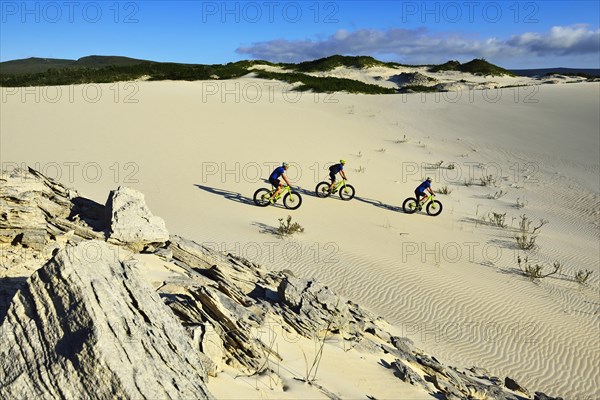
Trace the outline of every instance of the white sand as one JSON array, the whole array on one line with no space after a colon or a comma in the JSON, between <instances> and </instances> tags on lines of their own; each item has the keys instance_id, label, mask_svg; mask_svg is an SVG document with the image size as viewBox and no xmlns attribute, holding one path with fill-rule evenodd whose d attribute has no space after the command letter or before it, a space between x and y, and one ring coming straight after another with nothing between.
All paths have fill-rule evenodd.
<instances>
[{"instance_id":1,"label":"white sand","mask_svg":"<svg viewBox=\"0 0 600 400\"><path fill-rule=\"evenodd\" d=\"M246 78L233 82L139 82L132 84L62 87L63 97L55 103L48 102L57 88L2 89L0 155L3 166L27 163L67 184L103 204L110 189L126 184L142 191L152 212L166 220L169 231L246 257L275 269L290 269L300 276L314 276L394 324L398 333L412 338L417 345L445 362L463 366L480 365L499 377L510 376L529 388L567 397L600 396L598 311L600 216L600 119L600 83L556 85L486 91L454 93L369 96L342 94L281 93L284 84ZM344 203L337 198L319 199L305 193L303 206L293 213L279 207L260 208L246 203L277 162L294 162L288 174L307 192L327 175L326 165L341 158L348 160L347 172L359 198ZM533 283L518 273L513 231L482 224L477 218L491 212L506 213L506 223L516 228L518 215L525 214L536 223L542 218L549 221L538 238L539 250L534 258L548 264L562 262L563 273ZM454 191L448 196L438 195L445 209L438 218L395 212L426 174L434 177L434 190L446 184ZM281 240L263 230L290 214L307 230L292 239ZM325 369L322 374L344 381L360 380L360 370ZM478 180L489 173L495 176L499 187L463 186L465 179ZM572 281L574 271L594 270L587 287ZM423 163L440 162L457 164L454 170L426 170ZM96 88L103 91L98 103L90 103L81 95L84 87L92 97ZM486 198L501 189L509 193L497 200ZM137 104L126 103L124 96L134 94ZM514 208L517 198L527 203L524 209ZM223 389L228 391L227 374L223 374ZM395 144L406 135L408 142Z\"/></svg>"}]
</instances>

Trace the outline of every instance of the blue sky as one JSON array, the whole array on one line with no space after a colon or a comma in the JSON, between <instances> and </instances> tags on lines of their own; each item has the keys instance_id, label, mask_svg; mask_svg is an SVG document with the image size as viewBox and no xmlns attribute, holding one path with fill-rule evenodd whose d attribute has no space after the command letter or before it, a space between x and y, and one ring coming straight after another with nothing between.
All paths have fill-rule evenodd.
<instances>
[{"instance_id":1,"label":"blue sky","mask_svg":"<svg viewBox=\"0 0 600 400\"><path fill-rule=\"evenodd\" d=\"M266 59L272 61L301 61L335 54L358 55L371 55L384 60L406 63L440 63L454 58L464 62L479 56L507 68L562 67L600 68L600 1L378 1L281 1L275 0L228 2L222 1L69 1L29 2L1 0L0 5L0 61L27 57L74 58L95 54L106 55L120 55L151 60L196 63L223 63L245 59Z\"/></svg>"}]
</instances>

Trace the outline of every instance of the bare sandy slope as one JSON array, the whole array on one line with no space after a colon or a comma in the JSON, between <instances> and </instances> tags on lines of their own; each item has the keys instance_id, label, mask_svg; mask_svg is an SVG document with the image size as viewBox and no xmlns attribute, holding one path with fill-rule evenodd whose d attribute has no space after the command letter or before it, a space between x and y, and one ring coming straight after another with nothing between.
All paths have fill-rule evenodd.
<instances>
[{"instance_id":1,"label":"bare sandy slope","mask_svg":"<svg viewBox=\"0 0 600 400\"><path fill-rule=\"evenodd\" d=\"M103 203L109 190L123 184L142 190L153 213L164 218L170 231L279 269L288 268L302 276L314 276L395 324L398 332L448 363L483 366L499 376L509 375L528 387L567 397L600 396L600 348L598 327L600 174L600 85L595 83L513 88L497 91L375 96L281 92L284 84L245 79L234 82L154 82L62 88L62 98L50 103L57 88L2 89L0 157L4 167L26 163ZM301 209L290 212L279 206L259 208L251 204L251 197L278 162L292 162L289 175L304 192ZM541 218L548 221L537 238L538 250L528 258L549 267L555 260L562 264L562 273L533 282L519 274L515 241L514 232L523 213L537 226ZM445 208L437 218L398 212L402 202L426 175L434 177L434 190L446 184L453 193L438 196ZM351 184L357 188L357 197L348 203L335 198L317 199L312 194L315 184L327 176L326 166L345 157ZM288 213L305 227L304 233L283 241L270 232ZM494 227L480 220L491 212L506 213L507 228ZM586 269L594 271L586 287L573 281L573 272ZM454 169L426 169L439 161L456 164ZM479 186L481 176L492 175L496 186ZM500 191L507 192L498 199L488 198ZM97 103L90 100L101 90ZM518 198L526 207L515 207Z\"/></svg>"}]
</instances>

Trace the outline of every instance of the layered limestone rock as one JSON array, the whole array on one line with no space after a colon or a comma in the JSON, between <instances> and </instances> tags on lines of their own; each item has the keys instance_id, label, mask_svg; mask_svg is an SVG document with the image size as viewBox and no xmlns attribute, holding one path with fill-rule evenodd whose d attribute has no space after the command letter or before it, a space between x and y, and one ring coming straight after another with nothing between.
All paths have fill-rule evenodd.
<instances>
[{"instance_id":1,"label":"layered limestone rock","mask_svg":"<svg viewBox=\"0 0 600 400\"><path fill-rule=\"evenodd\" d=\"M120 398L129 399L183 398L206 399L211 398L204 383L207 378L202 356L192 348L190 336L159 297L127 262L120 259L119 248L100 241L87 241L61 251L49 262L32 276L14 298L1 328L3 335L0 344L0 398L29 398L46 399L69 398L108 399Z\"/></svg>"},{"instance_id":2,"label":"layered limestone rock","mask_svg":"<svg viewBox=\"0 0 600 400\"><path fill-rule=\"evenodd\" d=\"M106 204L106 210L110 224L110 230L109 237L112 242L123 244L138 250L142 250L149 247L159 247L169 240L169 235L163 219L152 214L145 203L144 195L139 191L126 187L119 187L117 190L111 191Z\"/></svg>"},{"instance_id":3,"label":"layered limestone rock","mask_svg":"<svg viewBox=\"0 0 600 400\"><path fill-rule=\"evenodd\" d=\"M57 250L69 243L76 243L90 239L104 239L106 225L104 211L104 206L82 197L74 189L69 189L32 169L17 169L0 172L0 324L3 320L10 300L31 274L45 264Z\"/></svg>"}]
</instances>

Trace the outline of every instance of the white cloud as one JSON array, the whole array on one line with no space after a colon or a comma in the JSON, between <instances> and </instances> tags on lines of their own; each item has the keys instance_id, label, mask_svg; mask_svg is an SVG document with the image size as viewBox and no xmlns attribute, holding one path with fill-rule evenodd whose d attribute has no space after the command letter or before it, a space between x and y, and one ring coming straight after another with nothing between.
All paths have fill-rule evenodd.
<instances>
[{"instance_id":1,"label":"white cloud","mask_svg":"<svg viewBox=\"0 0 600 400\"><path fill-rule=\"evenodd\" d=\"M543 35L538 33L527 33L510 38L506 43L509 46L533 52L540 57L548 54L555 55L572 55L581 54L600 53L600 30L591 31L584 25L574 25L572 26L556 26L551 28L550 32Z\"/></svg>"},{"instance_id":2,"label":"white cloud","mask_svg":"<svg viewBox=\"0 0 600 400\"><path fill-rule=\"evenodd\" d=\"M295 62L324 57L334 54L371 55L384 54L392 56L401 62L414 63L435 63L445 61L449 59L482 57L508 60L514 57L536 56L541 58L563 56L600 56L600 29L590 30L587 25L555 26L548 33L529 32L513 36L505 40L494 38L477 39L459 34L443 34L431 32L425 28L411 29L402 29L396 28L383 31L379 30L365 29L353 31L340 30L324 40L286 40L282 39L257 43L236 49L237 53L250 55L255 58L283 62Z\"/></svg>"}]
</instances>

